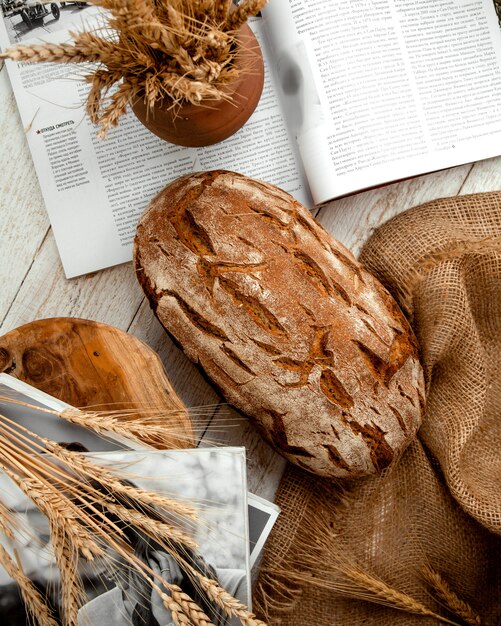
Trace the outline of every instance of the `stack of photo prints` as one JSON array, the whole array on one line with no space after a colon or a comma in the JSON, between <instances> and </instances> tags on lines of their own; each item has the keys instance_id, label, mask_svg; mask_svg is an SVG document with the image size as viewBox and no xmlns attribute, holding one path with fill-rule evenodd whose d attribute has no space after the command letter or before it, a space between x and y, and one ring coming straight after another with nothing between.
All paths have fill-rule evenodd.
<instances>
[{"instance_id":1,"label":"stack of photo prints","mask_svg":"<svg viewBox=\"0 0 501 626\"><path fill-rule=\"evenodd\" d=\"M129 483L146 490L179 500L197 508L197 521L188 531L200 549L187 556L239 601L251 607L251 570L278 515L277 506L247 492L245 448L236 447L218 447L164 450L145 448L132 449L119 439L100 436L80 426L68 423L43 409L63 411L68 405L6 374L0 374L0 413L34 434L69 444L75 449L82 450L96 463L112 470ZM130 583L135 574L126 564L112 573L94 564L79 571L84 585L86 601L78 612L79 626L94 625L160 624L164 626L172 622L152 590L138 595L137 586ZM47 597L57 617L59 606L58 571L53 547L50 542L48 521L25 495L4 474L0 474L0 490L16 532L10 537L0 531L0 543L21 566L43 596ZM196 601L196 592L191 581L183 574L171 555L138 538L135 548L137 555L187 593ZM0 623L10 626L23 626L28 623L21 594L17 585L0 566ZM220 614L216 625L239 623Z\"/></svg>"}]
</instances>

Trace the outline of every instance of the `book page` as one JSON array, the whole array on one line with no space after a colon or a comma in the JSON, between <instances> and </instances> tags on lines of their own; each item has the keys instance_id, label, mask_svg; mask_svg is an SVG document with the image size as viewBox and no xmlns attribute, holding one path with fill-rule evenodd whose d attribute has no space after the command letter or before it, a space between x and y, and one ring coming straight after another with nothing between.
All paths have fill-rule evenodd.
<instances>
[{"instance_id":1,"label":"book page","mask_svg":"<svg viewBox=\"0 0 501 626\"><path fill-rule=\"evenodd\" d=\"M281 85L290 110L297 113L290 116L314 199L318 203L358 190L414 175L498 155L501 150L501 32L492 0L337 0L331 3L320 0L273 0L263 11L266 28L270 31Z\"/></svg>"},{"instance_id":2,"label":"book page","mask_svg":"<svg viewBox=\"0 0 501 626\"><path fill-rule=\"evenodd\" d=\"M278 185L308 206L312 203L296 147L290 140L274 85L273 72L265 69L265 87L258 107L245 126L236 134L220 144L200 149L178 147L161 140L144 128L132 113L128 113L103 141L97 138L97 131L83 111L89 85L82 81L84 71L80 66L61 64L31 64L7 62L9 74L66 275L72 277L131 260L136 223L149 202L163 187L178 177L199 170L228 169ZM81 9L74 3L66 3L60 9L60 18L56 21L51 13L27 26L19 9L10 8L0 20L0 42L2 49L18 43L69 42L69 30L91 29L100 23L102 15L98 7L88 5ZM266 66L267 44L262 35L260 19L254 19L251 24L261 45Z\"/></svg>"}]
</instances>

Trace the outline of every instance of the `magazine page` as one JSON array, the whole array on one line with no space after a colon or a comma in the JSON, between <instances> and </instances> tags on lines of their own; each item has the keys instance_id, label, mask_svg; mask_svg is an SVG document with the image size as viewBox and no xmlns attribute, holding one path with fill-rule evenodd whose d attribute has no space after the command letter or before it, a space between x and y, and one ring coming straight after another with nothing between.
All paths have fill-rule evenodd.
<instances>
[{"instance_id":1,"label":"magazine page","mask_svg":"<svg viewBox=\"0 0 501 626\"><path fill-rule=\"evenodd\" d=\"M275 60L291 129L297 139L314 200L318 203L361 189L447 167L499 155L501 142L501 32L493 0L386 0L353 2L349 0L273 0L263 10L264 21L274 48Z\"/></svg>"},{"instance_id":2,"label":"magazine page","mask_svg":"<svg viewBox=\"0 0 501 626\"><path fill-rule=\"evenodd\" d=\"M199 547L195 555L184 549L184 558L190 561L192 567L217 580L229 593L248 606L251 600L250 583L245 453L243 448L214 449L155 451L120 451L92 454L91 458L101 465L110 468L129 484L196 507L198 518L185 529ZM172 619L153 589L140 584L135 573L127 562L116 561L116 571L98 559L80 570L87 595L78 614L78 626L124 626L137 622L136 615L140 613L145 623L153 623L152 616L161 624L170 624ZM58 590L55 556L48 537L47 521L5 475L0 474L0 486L3 502L8 501L8 511L18 530L14 537L2 536L2 546L19 560L25 572L50 599L57 616L60 596ZM194 597L193 583L180 570L174 559L163 549L137 535L134 546L137 556L153 570L162 572L164 578ZM17 587L0 567L1 623L18 626L25 623ZM219 609L211 609L201 592L195 599L212 618L211 622L216 626L240 623L236 620L228 621Z\"/></svg>"},{"instance_id":3,"label":"magazine page","mask_svg":"<svg viewBox=\"0 0 501 626\"><path fill-rule=\"evenodd\" d=\"M27 64L7 61L7 67L66 275L72 277L128 261L132 258L132 243L138 218L156 193L175 178L199 170L230 169L280 186L306 205L312 204L295 143L291 142L274 85L274 71L266 69L264 91L257 109L243 128L224 142L205 148L182 148L163 141L144 128L132 113L128 113L103 141L97 138L97 130L83 112L89 86L81 80L84 72L81 66L65 64ZM96 6L72 2L45 4L47 16L32 21L27 17L26 4L33 0L0 0L5 15L0 21L0 42L2 49L17 44L69 41L69 30L89 29L102 23L102 14ZM262 35L261 20L257 18L250 21L262 48L266 67L267 43ZM57 8L58 20L51 11L52 4Z\"/></svg>"}]
</instances>

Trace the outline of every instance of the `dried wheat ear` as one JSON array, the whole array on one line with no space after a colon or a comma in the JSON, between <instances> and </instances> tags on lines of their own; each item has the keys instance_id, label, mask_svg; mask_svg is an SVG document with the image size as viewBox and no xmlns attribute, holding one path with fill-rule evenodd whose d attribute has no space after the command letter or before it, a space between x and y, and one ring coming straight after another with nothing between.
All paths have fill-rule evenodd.
<instances>
[{"instance_id":1,"label":"dried wheat ear","mask_svg":"<svg viewBox=\"0 0 501 626\"><path fill-rule=\"evenodd\" d=\"M131 532L143 536L175 559L181 569L208 600L228 617L233 616L246 626L264 625L246 607L187 561L187 550L196 551L198 547L187 529L199 522L197 508L170 497L136 487L108 468L102 467L85 455L34 433L5 416L0 414L0 468L47 518L50 530L50 539L60 577L61 620L64 626L78 626L78 610L86 601L86 594L79 573L81 563L99 563L100 568L119 577L116 560L135 571L160 597L176 625L210 626L211 620L196 602L176 585L169 582L137 556L129 538ZM49 606L47 600L26 576L19 560L0 545L0 564L18 585L29 614L42 626L54 626L58 623ZM17 533L23 532L6 503L0 496L0 532L14 540ZM126 435L129 427L133 437L138 436L138 427L128 420L113 414L112 427L120 422L119 434ZM60 413L61 418L85 424L85 414L68 411ZM108 433L110 424L105 421Z\"/></svg>"}]
</instances>

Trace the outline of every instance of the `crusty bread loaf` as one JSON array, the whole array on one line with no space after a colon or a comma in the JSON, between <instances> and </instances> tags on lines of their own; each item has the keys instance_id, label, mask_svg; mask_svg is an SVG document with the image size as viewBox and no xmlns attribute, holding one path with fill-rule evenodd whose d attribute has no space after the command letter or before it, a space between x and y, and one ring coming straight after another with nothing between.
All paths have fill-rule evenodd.
<instances>
[{"instance_id":1,"label":"crusty bread loaf","mask_svg":"<svg viewBox=\"0 0 501 626\"><path fill-rule=\"evenodd\" d=\"M135 247L136 274L160 322L183 348L188 357L200 365L229 401L253 419L272 446L293 462L319 475L342 477L362 476L381 470L397 458L416 433L423 408L423 376L412 331L392 297L368 272L312 218L307 210L286 193L273 186L230 172L217 171L189 175L172 183L153 200L138 225Z\"/></svg>"}]
</instances>

